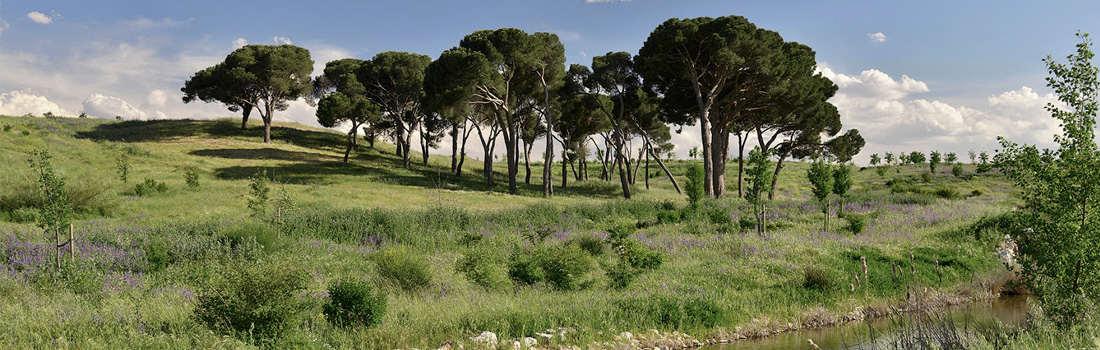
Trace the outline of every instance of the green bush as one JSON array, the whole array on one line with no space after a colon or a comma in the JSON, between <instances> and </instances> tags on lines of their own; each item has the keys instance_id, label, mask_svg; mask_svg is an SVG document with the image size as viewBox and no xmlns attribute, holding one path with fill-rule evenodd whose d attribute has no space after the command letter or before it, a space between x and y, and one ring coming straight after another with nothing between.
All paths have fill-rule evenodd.
<instances>
[{"instance_id":1,"label":"green bush","mask_svg":"<svg viewBox=\"0 0 1100 350\"><path fill-rule=\"evenodd\" d=\"M932 178L932 174L929 172L923 172L925 173L921 173L921 181L925 183L927 183L931 182Z\"/></svg>"},{"instance_id":2,"label":"green bush","mask_svg":"<svg viewBox=\"0 0 1100 350\"><path fill-rule=\"evenodd\" d=\"M373 291L367 283L360 279L353 278L339 280L328 288L329 296L329 302L323 306L323 313L330 322L339 326L352 327L357 326L370 327L380 323L386 309L386 296L382 293Z\"/></svg>"},{"instance_id":3,"label":"green bush","mask_svg":"<svg viewBox=\"0 0 1100 350\"><path fill-rule=\"evenodd\" d=\"M687 176L688 178L685 187L685 191L689 199L690 207L697 208L705 195L704 183L705 179L704 169L697 163L693 162L688 170Z\"/></svg>"},{"instance_id":4,"label":"green bush","mask_svg":"<svg viewBox=\"0 0 1100 350\"><path fill-rule=\"evenodd\" d=\"M429 270L428 264L422 259L404 247L389 247L376 255L375 260L380 275L403 290L408 291L413 291L422 289L430 285L432 281L432 276Z\"/></svg>"},{"instance_id":5,"label":"green bush","mask_svg":"<svg viewBox=\"0 0 1100 350\"><path fill-rule=\"evenodd\" d=\"M741 217L738 222L739 227L742 231L755 229L757 224L756 220L751 217Z\"/></svg>"},{"instance_id":6,"label":"green bush","mask_svg":"<svg viewBox=\"0 0 1100 350\"><path fill-rule=\"evenodd\" d=\"M618 263L604 266L605 272L609 278L610 286L616 289L624 289L634 282L639 274L637 269L622 261Z\"/></svg>"},{"instance_id":7,"label":"green bush","mask_svg":"<svg viewBox=\"0 0 1100 350\"><path fill-rule=\"evenodd\" d=\"M963 169L962 165L958 164L956 164L952 166L952 174L956 177L961 177L963 173Z\"/></svg>"},{"instance_id":8,"label":"green bush","mask_svg":"<svg viewBox=\"0 0 1100 350\"><path fill-rule=\"evenodd\" d=\"M12 125L5 124L3 127L3 131L5 132L9 132L12 128Z\"/></svg>"},{"instance_id":9,"label":"green bush","mask_svg":"<svg viewBox=\"0 0 1100 350\"><path fill-rule=\"evenodd\" d=\"M825 268L814 265L809 265L804 270L804 276L802 284L803 288L825 292L829 292L837 289L838 285L835 281L836 279L832 272Z\"/></svg>"},{"instance_id":10,"label":"green bush","mask_svg":"<svg viewBox=\"0 0 1100 350\"><path fill-rule=\"evenodd\" d=\"M145 197L157 193L165 193L168 189L167 185L164 183L151 178L146 178L144 182L135 184L132 194L141 197Z\"/></svg>"},{"instance_id":11,"label":"green bush","mask_svg":"<svg viewBox=\"0 0 1100 350\"><path fill-rule=\"evenodd\" d=\"M223 270L208 288L198 296L194 310L194 316L201 323L216 331L244 338L275 340L289 331L296 323L302 313L308 309L308 305L296 295L305 289L308 279L303 271L287 265L260 265L244 264L231 266Z\"/></svg>"},{"instance_id":12,"label":"green bush","mask_svg":"<svg viewBox=\"0 0 1100 350\"><path fill-rule=\"evenodd\" d=\"M525 253L521 250L518 250L511 255L508 271L508 274L511 279L521 284L532 285L542 281L543 277L539 267L537 259L531 254Z\"/></svg>"},{"instance_id":13,"label":"green bush","mask_svg":"<svg viewBox=\"0 0 1100 350\"><path fill-rule=\"evenodd\" d=\"M591 270L592 260L588 253L576 246L564 244L545 248L539 254L538 263L544 278L551 285L560 290L573 290L582 287L581 278Z\"/></svg>"},{"instance_id":14,"label":"green bush","mask_svg":"<svg viewBox=\"0 0 1100 350\"><path fill-rule=\"evenodd\" d=\"M625 261L631 266L639 269L648 270L659 268L663 261L663 255L656 251L645 247L633 239L623 239L615 248L621 259Z\"/></svg>"},{"instance_id":15,"label":"green bush","mask_svg":"<svg viewBox=\"0 0 1100 350\"><path fill-rule=\"evenodd\" d=\"M169 257L168 248L166 244L160 241L153 241L146 246L145 255L148 268L148 271L153 272L161 271L167 267L169 263Z\"/></svg>"},{"instance_id":16,"label":"green bush","mask_svg":"<svg viewBox=\"0 0 1100 350\"><path fill-rule=\"evenodd\" d=\"M494 290L505 290L511 285L507 271L494 252L488 247L479 247L467 251L462 258L458 259L455 267L456 271L463 274L472 282L487 289Z\"/></svg>"},{"instance_id":17,"label":"green bush","mask_svg":"<svg viewBox=\"0 0 1100 350\"><path fill-rule=\"evenodd\" d=\"M852 233L858 235L865 229L867 220L866 216L857 214L848 214L843 217L848 223L847 229Z\"/></svg>"}]
</instances>

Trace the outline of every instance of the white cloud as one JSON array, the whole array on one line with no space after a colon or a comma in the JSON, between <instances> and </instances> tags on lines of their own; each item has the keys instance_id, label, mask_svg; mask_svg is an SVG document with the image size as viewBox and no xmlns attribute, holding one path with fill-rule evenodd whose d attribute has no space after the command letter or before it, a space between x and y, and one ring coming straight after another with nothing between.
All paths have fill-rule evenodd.
<instances>
[{"instance_id":1,"label":"white cloud","mask_svg":"<svg viewBox=\"0 0 1100 350\"><path fill-rule=\"evenodd\" d=\"M48 24L52 22L53 18L43 13L37 11L33 11L29 13L28 12L27 17L33 21L40 24Z\"/></svg>"},{"instance_id":2,"label":"white cloud","mask_svg":"<svg viewBox=\"0 0 1100 350\"><path fill-rule=\"evenodd\" d=\"M165 106L168 100L168 92L164 90L158 89L150 91L147 97L146 103L150 106L161 107Z\"/></svg>"},{"instance_id":3,"label":"white cloud","mask_svg":"<svg viewBox=\"0 0 1100 350\"><path fill-rule=\"evenodd\" d=\"M233 41L233 47L234 49L238 49L244 46L248 45L248 41L244 38L238 38Z\"/></svg>"},{"instance_id":4,"label":"white cloud","mask_svg":"<svg viewBox=\"0 0 1100 350\"><path fill-rule=\"evenodd\" d=\"M277 36L274 36L274 40L276 44L281 45L292 45L292 41L289 38Z\"/></svg>"},{"instance_id":5,"label":"white cloud","mask_svg":"<svg viewBox=\"0 0 1100 350\"><path fill-rule=\"evenodd\" d=\"M183 21L170 18L164 18L159 20L155 20L143 17L142 17L129 21L124 21L123 24L132 30L141 30L160 29L180 27L192 21L194 19L183 20Z\"/></svg>"},{"instance_id":6,"label":"white cloud","mask_svg":"<svg viewBox=\"0 0 1100 350\"><path fill-rule=\"evenodd\" d=\"M881 32L877 32L875 33L868 33L867 36L873 41L879 43L886 42L887 38L885 34Z\"/></svg>"},{"instance_id":7,"label":"white cloud","mask_svg":"<svg viewBox=\"0 0 1100 350\"><path fill-rule=\"evenodd\" d=\"M1042 108L1048 103L1057 103L1056 97L1050 93L1043 95L1026 86L1019 89L996 94L985 99L951 103L940 100L914 97L915 94L932 92L927 83L903 75L897 80L883 72L873 69L864 70L857 76L841 74L822 64L821 73L835 82L839 87L837 94L830 100L840 111L844 128L858 128L868 144L857 159L864 162L872 153L937 150L962 154L969 150L992 150L998 148L996 136L1005 136L1014 141L1032 144L1049 145L1053 134L1058 131L1058 123Z\"/></svg>"},{"instance_id":8,"label":"white cloud","mask_svg":"<svg viewBox=\"0 0 1100 350\"><path fill-rule=\"evenodd\" d=\"M39 95L26 91L17 90L5 93L0 93L0 115L8 115L19 116L29 114L41 115L48 112L58 115L67 116L73 116L72 114L61 107L44 96Z\"/></svg>"},{"instance_id":9,"label":"white cloud","mask_svg":"<svg viewBox=\"0 0 1100 350\"><path fill-rule=\"evenodd\" d=\"M1 34L10 27L9 23L2 19L0 19L0 34Z\"/></svg>"},{"instance_id":10,"label":"white cloud","mask_svg":"<svg viewBox=\"0 0 1100 350\"><path fill-rule=\"evenodd\" d=\"M118 97L108 96L96 93L87 97L82 104L83 108L83 112L93 117L107 119L111 119L118 116L128 120L146 120L148 114L136 108L126 101Z\"/></svg>"}]
</instances>

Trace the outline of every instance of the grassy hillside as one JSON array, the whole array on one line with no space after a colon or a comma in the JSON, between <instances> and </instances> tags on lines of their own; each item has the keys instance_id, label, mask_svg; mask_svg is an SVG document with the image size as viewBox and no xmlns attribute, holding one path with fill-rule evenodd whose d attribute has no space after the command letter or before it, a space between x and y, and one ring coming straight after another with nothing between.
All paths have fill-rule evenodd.
<instances>
[{"instance_id":1,"label":"grassy hillside","mask_svg":"<svg viewBox=\"0 0 1100 350\"><path fill-rule=\"evenodd\" d=\"M891 167L882 177L872 170L854 171L855 187L842 212L834 205L828 230L822 231L823 214L810 196L803 163L788 163L780 178L776 200L769 203L768 235L756 235L750 228L751 207L734 195L691 210L655 167L649 191L639 180L635 201L620 200L617 182L573 182L550 200L541 198L540 166L518 196L505 195L504 164L498 164L495 193L484 192L480 161L467 159L463 178L448 175L450 157L432 155L430 165L403 169L391 145L362 146L347 164L341 162L344 135L295 125L276 125L271 144L262 144L259 128L241 131L234 120L121 122L93 120L0 117L0 249L7 257L0 272L0 328L0 342L18 348L61 347L68 342L79 348L216 348L244 346L390 348L437 347L450 339L472 345L470 337L489 330L505 341L533 337L554 329L553 345L608 341L621 332L684 331L699 339L727 338L795 324L824 324L842 319L856 308L882 310L923 286L975 296L996 288L1003 271L993 251L1001 236L996 218L1016 204L1009 185L994 174L977 175L969 164L958 178L945 165L925 181L926 166ZM59 272L50 267L52 240L33 225L36 185L26 161L31 150L49 148L77 207L78 257ZM203 301L232 289L239 277L277 286L301 284L289 297L278 297L273 286L259 289L291 305L267 305L273 310L297 310L277 337L207 326L196 313ZM387 312L374 327L340 327L321 313L334 282L359 278L387 296ZM286 199L276 217L271 209L253 217L248 207L250 177L264 169L278 180L271 197ZM166 184L166 192L136 196L134 187L147 178ZM126 153L133 167L126 184L118 178L116 158ZM672 161L670 166L682 183L689 161ZM200 186L187 187L183 173L197 168ZM729 189L736 194L736 167L729 168Z\"/></svg>"}]
</instances>

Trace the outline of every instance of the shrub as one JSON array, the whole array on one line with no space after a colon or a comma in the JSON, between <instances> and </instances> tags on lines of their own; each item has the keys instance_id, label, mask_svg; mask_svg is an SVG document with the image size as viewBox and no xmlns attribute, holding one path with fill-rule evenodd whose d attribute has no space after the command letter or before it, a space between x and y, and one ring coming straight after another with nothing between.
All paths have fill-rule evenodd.
<instances>
[{"instance_id":1,"label":"shrub","mask_svg":"<svg viewBox=\"0 0 1100 350\"><path fill-rule=\"evenodd\" d=\"M198 296L194 311L195 318L213 330L243 337L249 336L276 340L294 326L300 316L309 306L295 295L305 289L308 279L303 271L284 265L255 265L247 264L232 266L221 272L220 277L214 280L210 287Z\"/></svg>"},{"instance_id":2,"label":"shrub","mask_svg":"<svg viewBox=\"0 0 1100 350\"><path fill-rule=\"evenodd\" d=\"M251 176L250 178L249 189L248 208L252 211L252 216L262 216L266 211L266 207L270 194L270 190L266 176L266 169Z\"/></svg>"},{"instance_id":3,"label":"shrub","mask_svg":"<svg viewBox=\"0 0 1100 350\"><path fill-rule=\"evenodd\" d=\"M581 286L580 278L588 272L592 266L592 261L590 256L584 251L573 245L560 245L546 248L541 253L538 260L540 269L547 282L556 288L562 290L574 290Z\"/></svg>"},{"instance_id":4,"label":"shrub","mask_svg":"<svg viewBox=\"0 0 1100 350\"><path fill-rule=\"evenodd\" d=\"M602 255L604 251L604 247L603 243L599 238L589 235L581 235L570 240L569 244L574 244L591 255L596 256Z\"/></svg>"},{"instance_id":5,"label":"shrub","mask_svg":"<svg viewBox=\"0 0 1100 350\"><path fill-rule=\"evenodd\" d=\"M163 193L167 191L167 186L165 183L157 181L151 178L146 178L144 182L135 184L134 189L132 193L137 196L141 197L145 197L157 193Z\"/></svg>"},{"instance_id":6,"label":"shrub","mask_svg":"<svg viewBox=\"0 0 1100 350\"><path fill-rule=\"evenodd\" d=\"M370 327L379 323L386 310L386 296L380 292L373 291L365 281L355 278L339 280L328 288L329 296L329 302L323 306L323 313L330 322L339 326L357 326Z\"/></svg>"},{"instance_id":7,"label":"shrub","mask_svg":"<svg viewBox=\"0 0 1100 350\"><path fill-rule=\"evenodd\" d=\"M663 262L663 257L659 252L646 248L636 241L631 239L624 239L616 246L617 252L622 260L626 261L630 266L645 270L650 270L658 268Z\"/></svg>"},{"instance_id":8,"label":"shrub","mask_svg":"<svg viewBox=\"0 0 1100 350\"><path fill-rule=\"evenodd\" d=\"M931 182L932 178L932 174L929 172L925 172L921 174L921 180L922 182L927 183Z\"/></svg>"},{"instance_id":9,"label":"shrub","mask_svg":"<svg viewBox=\"0 0 1100 350\"><path fill-rule=\"evenodd\" d=\"M843 217L849 223L847 228L851 233L859 235L865 228L867 219L866 216L857 214L848 214Z\"/></svg>"},{"instance_id":10,"label":"shrub","mask_svg":"<svg viewBox=\"0 0 1100 350\"><path fill-rule=\"evenodd\" d=\"M128 182L128 176L130 171L132 167L130 160L130 154L126 152L120 152L116 159L116 167L119 177L122 182Z\"/></svg>"},{"instance_id":11,"label":"shrub","mask_svg":"<svg viewBox=\"0 0 1100 350\"><path fill-rule=\"evenodd\" d=\"M542 281L543 277L539 267L537 259L534 254L518 249L511 255L509 260L508 273L509 277L516 282L528 285L532 285Z\"/></svg>"},{"instance_id":12,"label":"shrub","mask_svg":"<svg viewBox=\"0 0 1100 350\"><path fill-rule=\"evenodd\" d=\"M755 229L757 224L756 220L750 217L741 217L738 222L739 226L742 231Z\"/></svg>"},{"instance_id":13,"label":"shrub","mask_svg":"<svg viewBox=\"0 0 1100 350\"><path fill-rule=\"evenodd\" d=\"M431 284L432 278L427 263L407 249L403 247L392 247L379 252L375 259L378 269L380 275L405 291L412 291L422 289Z\"/></svg>"},{"instance_id":14,"label":"shrub","mask_svg":"<svg viewBox=\"0 0 1100 350\"><path fill-rule=\"evenodd\" d=\"M197 168L193 167L187 167L184 171L184 175L187 186L191 188L197 188L200 186L199 179L199 172Z\"/></svg>"},{"instance_id":15,"label":"shrub","mask_svg":"<svg viewBox=\"0 0 1100 350\"><path fill-rule=\"evenodd\" d=\"M5 132L9 132L12 128L12 125L5 124L3 127L3 131Z\"/></svg>"},{"instance_id":16,"label":"shrub","mask_svg":"<svg viewBox=\"0 0 1100 350\"><path fill-rule=\"evenodd\" d=\"M24 130L20 133L24 136L28 136L30 135L30 131L28 130Z\"/></svg>"},{"instance_id":17,"label":"shrub","mask_svg":"<svg viewBox=\"0 0 1100 350\"><path fill-rule=\"evenodd\" d=\"M804 277L802 285L805 288L824 292L828 292L837 289L837 284L832 272L830 270L814 265L809 265L804 270Z\"/></svg>"},{"instance_id":18,"label":"shrub","mask_svg":"<svg viewBox=\"0 0 1100 350\"><path fill-rule=\"evenodd\" d=\"M617 289L624 289L634 282L639 274L638 270L621 261L618 263L604 266L604 269L610 281L610 287Z\"/></svg>"},{"instance_id":19,"label":"shrub","mask_svg":"<svg viewBox=\"0 0 1100 350\"><path fill-rule=\"evenodd\" d=\"M456 271L463 274L472 282L487 289L494 290L503 290L510 286L510 282L505 269L494 252L489 248L482 247L468 250L456 263L455 267Z\"/></svg>"},{"instance_id":20,"label":"shrub","mask_svg":"<svg viewBox=\"0 0 1100 350\"><path fill-rule=\"evenodd\" d=\"M169 257L168 248L166 244L160 241L153 241L146 246L145 253L149 273L150 272L156 272L165 269L169 263Z\"/></svg>"},{"instance_id":21,"label":"shrub","mask_svg":"<svg viewBox=\"0 0 1100 350\"><path fill-rule=\"evenodd\" d=\"M963 173L963 169L962 165L958 164L956 164L952 166L952 174L956 177L961 177Z\"/></svg>"}]
</instances>

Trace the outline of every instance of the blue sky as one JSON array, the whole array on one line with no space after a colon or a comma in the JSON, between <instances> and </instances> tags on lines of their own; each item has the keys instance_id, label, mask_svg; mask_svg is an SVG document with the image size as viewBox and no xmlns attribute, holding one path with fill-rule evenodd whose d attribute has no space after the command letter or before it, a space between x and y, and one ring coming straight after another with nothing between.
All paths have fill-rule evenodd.
<instances>
[{"instance_id":1,"label":"blue sky","mask_svg":"<svg viewBox=\"0 0 1100 350\"><path fill-rule=\"evenodd\" d=\"M1043 81L1046 71L1040 60L1050 53L1060 58L1072 52L1077 29L1100 36L1100 1L1000 1L994 2L940 1L667 1L645 0L596 2L512 0L488 1L316 1L104 1L0 1L0 114L81 113L107 118L211 118L232 116L219 105L180 103L179 87L191 73L220 61L240 43L274 44L283 39L311 50L318 69L329 60L347 57L369 58L380 51L410 51L436 56L474 30L507 27L558 33L565 45L569 62L589 64L592 56L612 51L636 52L652 30L666 18L737 15L815 49L822 72L842 86L835 100L846 126L859 128L869 143L860 160L874 152L937 149L962 153L970 149L993 150L997 134L1030 143L1048 143L1057 126L1041 108L1053 99ZM316 125L311 108L301 102L275 118ZM675 137L681 157L698 141L692 127Z\"/></svg>"}]
</instances>

